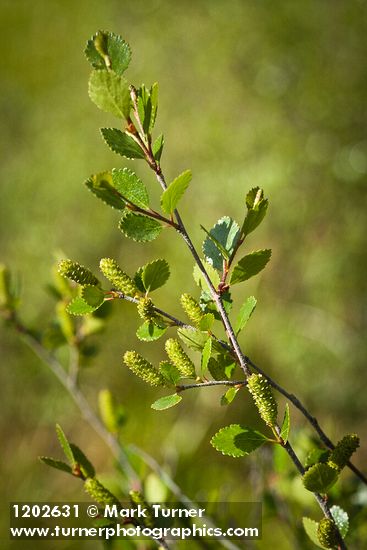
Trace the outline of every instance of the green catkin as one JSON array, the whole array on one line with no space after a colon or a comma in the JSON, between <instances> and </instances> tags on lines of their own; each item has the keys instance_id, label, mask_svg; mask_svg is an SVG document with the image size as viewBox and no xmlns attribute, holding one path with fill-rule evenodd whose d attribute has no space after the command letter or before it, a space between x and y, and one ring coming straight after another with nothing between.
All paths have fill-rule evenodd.
<instances>
[{"instance_id":1,"label":"green catkin","mask_svg":"<svg viewBox=\"0 0 367 550\"><path fill-rule=\"evenodd\" d=\"M204 315L204 313L199 304L190 294L186 293L180 297L181 304L184 310L188 317L193 323L197 327L200 323L200 322Z\"/></svg>"},{"instance_id":2,"label":"green catkin","mask_svg":"<svg viewBox=\"0 0 367 550\"><path fill-rule=\"evenodd\" d=\"M124 355L123 360L127 367L138 376L144 380L144 381L153 386L165 386L165 380L163 376L155 367L139 354L135 351L127 351Z\"/></svg>"},{"instance_id":3,"label":"green catkin","mask_svg":"<svg viewBox=\"0 0 367 550\"><path fill-rule=\"evenodd\" d=\"M356 451L359 446L359 437L355 434L345 435L342 440L338 442L334 449L331 453L329 457L328 463L333 466L339 470L343 469L351 458L352 454Z\"/></svg>"},{"instance_id":4,"label":"green catkin","mask_svg":"<svg viewBox=\"0 0 367 550\"><path fill-rule=\"evenodd\" d=\"M69 260L61 260L58 265L58 270L60 274L64 277L68 278L79 284L84 285L89 285L96 286L100 284L98 279L94 276L92 272L88 269L76 262L68 259Z\"/></svg>"},{"instance_id":5,"label":"green catkin","mask_svg":"<svg viewBox=\"0 0 367 550\"><path fill-rule=\"evenodd\" d=\"M132 504L139 506L146 511L146 516L143 520L143 522L146 527L153 528L155 524L154 522L154 518L151 507L149 505L142 494L138 491L130 490L129 494Z\"/></svg>"},{"instance_id":6,"label":"green catkin","mask_svg":"<svg viewBox=\"0 0 367 550\"><path fill-rule=\"evenodd\" d=\"M181 374L183 376L189 378L196 378L195 367L193 363L183 349L178 340L171 338L166 341L165 346L166 351L168 356L171 361Z\"/></svg>"},{"instance_id":7,"label":"green catkin","mask_svg":"<svg viewBox=\"0 0 367 550\"><path fill-rule=\"evenodd\" d=\"M275 400L270 386L266 379L260 374L253 373L247 380L247 385L249 390L252 395L261 417L268 426L273 427L275 426L277 419L277 404Z\"/></svg>"},{"instance_id":8,"label":"green catkin","mask_svg":"<svg viewBox=\"0 0 367 550\"><path fill-rule=\"evenodd\" d=\"M330 518L324 518L320 520L318 527L317 532L318 539L322 546L329 549L333 549L338 547L338 533L337 528L335 524Z\"/></svg>"},{"instance_id":9,"label":"green catkin","mask_svg":"<svg viewBox=\"0 0 367 550\"><path fill-rule=\"evenodd\" d=\"M157 315L155 311L154 310L154 306L152 300L148 297L144 297L142 298L141 298L137 306L137 310L140 317L144 320L148 322L152 322L157 319Z\"/></svg>"},{"instance_id":10,"label":"green catkin","mask_svg":"<svg viewBox=\"0 0 367 550\"><path fill-rule=\"evenodd\" d=\"M107 489L95 478L88 477L84 484L85 491L97 502L102 505L116 505L121 508L121 506L117 498Z\"/></svg>"},{"instance_id":11,"label":"green catkin","mask_svg":"<svg viewBox=\"0 0 367 550\"><path fill-rule=\"evenodd\" d=\"M104 258L100 260L100 267L101 271L106 278L112 283L113 287L122 292L128 296L133 296L137 294L138 290L133 280L124 272L120 268L115 260L108 258Z\"/></svg>"}]
</instances>

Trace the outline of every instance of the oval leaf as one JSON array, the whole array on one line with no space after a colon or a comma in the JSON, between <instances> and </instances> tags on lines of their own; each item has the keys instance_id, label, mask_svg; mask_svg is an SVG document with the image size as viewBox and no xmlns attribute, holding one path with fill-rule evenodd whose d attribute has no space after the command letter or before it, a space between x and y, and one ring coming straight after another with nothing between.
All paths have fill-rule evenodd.
<instances>
[{"instance_id":1,"label":"oval leaf","mask_svg":"<svg viewBox=\"0 0 367 550\"><path fill-rule=\"evenodd\" d=\"M253 276L257 274L264 269L269 260L271 256L271 249L265 249L250 253L241 259L234 268L230 280L230 284L234 284L242 282L247 280Z\"/></svg>"},{"instance_id":2,"label":"oval leaf","mask_svg":"<svg viewBox=\"0 0 367 550\"><path fill-rule=\"evenodd\" d=\"M233 401L237 394L240 388L232 387L230 387L221 398L221 405L224 406L228 405Z\"/></svg>"},{"instance_id":3,"label":"oval leaf","mask_svg":"<svg viewBox=\"0 0 367 550\"><path fill-rule=\"evenodd\" d=\"M280 435L284 442L286 443L288 440L290 428L290 414L289 407L288 403L286 403L285 408L285 412L283 422L281 427L281 431Z\"/></svg>"},{"instance_id":4,"label":"oval leaf","mask_svg":"<svg viewBox=\"0 0 367 550\"><path fill-rule=\"evenodd\" d=\"M340 507L336 505L335 505L330 508L330 511L337 526L343 538L347 535L349 528L349 518L347 512L346 512Z\"/></svg>"},{"instance_id":5,"label":"oval leaf","mask_svg":"<svg viewBox=\"0 0 367 550\"><path fill-rule=\"evenodd\" d=\"M267 437L261 433L248 427L237 424L234 424L221 429L212 437L211 442L213 447L224 455L228 455L234 457L242 457L248 455L262 445L267 441Z\"/></svg>"},{"instance_id":6,"label":"oval leaf","mask_svg":"<svg viewBox=\"0 0 367 550\"><path fill-rule=\"evenodd\" d=\"M144 184L137 176L134 172L127 168L121 169L112 169L112 183L114 187L122 197L126 198L130 202L139 207L145 209L149 207L149 198L148 193Z\"/></svg>"},{"instance_id":7,"label":"oval leaf","mask_svg":"<svg viewBox=\"0 0 367 550\"><path fill-rule=\"evenodd\" d=\"M168 327L162 327L155 324L151 322L146 321L138 328L136 334L139 339L143 341L154 341L158 339L166 333Z\"/></svg>"},{"instance_id":8,"label":"oval leaf","mask_svg":"<svg viewBox=\"0 0 367 550\"><path fill-rule=\"evenodd\" d=\"M209 360L211 356L212 348L212 339L210 336L205 343L202 353L201 362L201 375L202 379L204 377L208 367Z\"/></svg>"},{"instance_id":9,"label":"oval leaf","mask_svg":"<svg viewBox=\"0 0 367 550\"><path fill-rule=\"evenodd\" d=\"M161 223L153 219L137 214L128 211L120 221L119 226L120 229L124 235L138 242L148 242L153 240L158 237L162 229Z\"/></svg>"},{"instance_id":10,"label":"oval leaf","mask_svg":"<svg viewBox=\"0 0 367 550\"><path fill-rule=\"evenodd\" d=\"M88 60L95 69L104 69L107 67L113 70L116 74L121 75L127 68L131 59L131 51L130 47L122 38L122 37L111 32L99 31L88 42L85 50L85 54Z\"/></svg>"},{"instance_id":11,"label":"oval leaf","mask_svg":"<svg viewBox=\"0 0 367 550\"><path fill-rule=\"evenodd\" d=\"M104 202L110 206L116 209L123 210L125 207L125 203L115 190L112 184L112 172L102 172L91 176L85 183L88 189L96 196Z\"/></svg>"},{"instance_id":12,"label":"oval leaf","mask_svg":"<svg viewBox=\"0 0 367 550\"><path fill-rule=\"evenodd\" d=\"M192 178L192 174L190 170L186 170L186 171L179 175L168 187L164 192L161 197L161 203L162 209L165 213L170 214L175 210L177 205L179 201L182 197L186 190Z\"/></svg>"},{"instance_id":13,"label":"oval leaf","mask_svg":"<svg viewBox=\"0 0 367 550\"><path fill-rule=\"evenodd\" d=\"M327 493L330 488L335 484L338 478L338 471L334 468L325 463L317 463L309 468L306 472L303 477L303 484L306 489L312 492L321 493Z\"/></svg>"},{"instance_id":14,"label":"oval leaf","mask_svg":"<svg viewBox=\"0 0 367 550\"><path fill-rule=\"evenodd\" d=\"M73 466L75 463L75 461L72 449L68 440L64 432L59 424L56 424L56 432L59 442L64 453L70 465Z\"/></svg>"},{"instance_id":15,"label":"oval leaf","mask_svg":"<svg viewBox=\"0 0 367 550\"><path fill-rule=\"evenodd\" d=\"M105 295L103 290L99 287L90 285L87 285L82 288L81 295L82 299L90 306L94 308L98 308L104 301Z\"/></svg>"},{"instance_id":16,"label":"oval leaf","mask_svg":"<svg viewBox=\"0 0 367 550\"><path fill-rule=\"evenodd\" d=\"M130 110L130 94L128 82L122 77L110 71L104 70L93 70L90 76L88 92L91 100L102 110L113 114L118 118L128 118Z\"/></svg>"},{"instance_id":17,"label":"oval leaf","mask_svg":"<svg viewBox=\"0 0 367 550\"><path fill-rule=\"evenodd\" d=\"M203 252L209 263L213 264L213 267L221 271L223 268L223 260L227 259L231 256L240 236L240 229L237 223L229 217L225 216L219 220L209 232L208 235L203 244Z\"/></svg>"},{"instance_id":18,"label":"oval leaf","mask_svg":"<svg viewBox=\"0 0 367 550\"><path fill-rule=\"evenodd\" d=\"M171 395L165 396L159 399L152 404L151 407L152 408L156 410L164 410L172 407L178 404L182 399L182 397L176 393Z\"/></svg>"},{"instance_id":19,"label":"oval leaf","mask_svg":"<svg viewBox=\"0 0 367 550\"><path fill-rule=\"evenodd\" d=\"M97 309L95 306L92 306L87 303L82 297L76 297L67 305L66 310L67 312L73 315L85 315L91 313Z\"/></svg>"},{"instance_id":20,"label":"oval leaf","mask_svg":"<svg viewBox=\"0 0 367 550\"><path fill-rule=\"evenodd\" d=\"M314 544L320 548L324 548L320 543L318 539L317 531L318 529L318 522L315 521L307 517L303 517L302 521L303 523L304 529L306 533L310 539Z\"/></svg>"},{"instance_id":21,"label":"oval leaf","mask_svg":"<svg viewBox=\"0 0 367 550\"><path fill-rule=\"evenodd\" d=\"M115 128L102 128L101 133L104 140L111 150L116 153L120 155L129 159L144 159L145 157L143 152L139 146L134 140L131 136L120 130Z\"/></svg>"},{"instance_id":22,"label":"oval leaf","mask_svg":"<svg viewBox=\"0 0 367 550\"><path fill-rule=\"evenodd\" d=\"M162 259L158 259L147 264L142 268L141 277L142 282L144 286L145 291L150 292L155 290L164 285L168 279L170 274L169 266L166 260Z\"/></svg>"},{"instance_id":23,"label":"oval leaf","mask_svg":"<svg viewBox=\"0 0 367 550\"><path fill-rule=\"evenodd\" d=\"M245 327L256 307L257 301L254 296L250 296L242 305L236 321L235 331L238 336L241 330Z\"/></svg>"},{"instance_id":24,"label":"oval leaf","mask_svg":"<svg viewBox=\"0 0 367 550\"><path fill-rule=\"evenodd\" d=\"M182 378L182 376L179 370L172 364L167 361L162 361L159 365L159 371L167 381L171 384L176 385L178 381Z\"/></svg>"},{"instance_id":25,"label":"oval leaf","mask_svg":"<svg viewBox=\"0 0 367 550\"><path fill-rule=\"evenodd\" d=\"M41 456L40 455L39 460L45 464L56 469L63 471L67 473L72 474L72 470L70 466L67 464L61 461L52 458Z\"/></svg>"}]
</instances>

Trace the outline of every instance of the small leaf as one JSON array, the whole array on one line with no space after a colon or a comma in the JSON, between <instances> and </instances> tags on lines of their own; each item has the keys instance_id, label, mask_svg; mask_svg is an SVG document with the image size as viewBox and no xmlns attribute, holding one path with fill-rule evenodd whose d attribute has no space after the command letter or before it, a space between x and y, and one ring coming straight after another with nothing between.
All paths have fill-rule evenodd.
<instances>
[{"instance_id":1,"label":"small leaf","mask_svg":"<svg viewBox=\"0 0 367 550\"><path fill-rule=\"evenodd\" d=\"M303 484L306 489L312 492L321 493L327 493L330 488L335 484L338 478L338 470L324 463L317 463L310 467L306 472L303 477Z\"/></svg>"},{"instance_id":2,"label":"small leaf","mask_svg":"<svg viewBox=\"0 0 367 550\"><path fill-rule=\"evenodd\" d=\"M243 257L237 264L234 268L230 280L230 284L234 284L242 282L247 280L253 276L257 274L264 269L270 258L271 254L271 249L258 250L260 251L253 252Z\"/></svg>"},{"instance_id":3,"label":"small leaf","mask_svg":"<svg viewBox=\"0 0 367 550\"><path fill-rule=\"evenodd\" d=\"M216 433L211 440L211 443L213 447L224 455L228 455L234 457L242 457L248 455L262 445L267 441L267 437L261 433L248 427L237 424L233 424L224 428L223 428Z\"/></svg>"},{"instance_id":4,"label":"small leaf","mask_svg":"<svg viewBox=\"0 0 367 550\"><path fill-rule=\"evenodd\" d=\"M184 343L186 345L190 348L196 351L202 352L206 343L208 339L208 334L195 329L185 328L181 328L176 331L178 335ZM217 352L222 350L222 349L219 343L215 341L212 341L212 349Z\"/></svg>"},{"instance_id":5,"label":"small leaf","mask_svg":"<svg viewBox=\"0 0 367 550\"><path fill-rule=\"evenodd\" d=\"M122 77L110 71L104 70L93 70L90 76L88 92L90 98L97 106L97 107L106 112L111 113L118 118L128 118L130 110L130 94L128 82Z\"/></svg>"},{"instance_id":6,"label":"small leaf","mask_svg":"<svg viewBox=\"0 0 367 550\"><path fill-rule=\"evenodd\" d=\"M81 296L82 298L87 304L95 309L99 307L99 306L103 304L105 298L105 294L103 290L99 287L90 285L85 285L87 286L82 287Z\"/></svg>"},{"instance_id":7,"label":"small leaf","mask_svg":"<svg viewBox=\"0 0 367 550\"><path fill-rule=\"evenodd\" d=\"M208 262L212 264L214 268L222 271L223 267L223 259L227 259L231 256L240 236L240 229L237 223L231 218L226 216L219 220L210 231L203 244L203 252Z\"/></svg>"},{"instance_id":8,"label":"small leaf","mask_svg":"<svg viewBox=\"0 0 367 550\"><path fill-rule=\"evenodd\" d=\"M252 232L262 221L266 214L268 206L268 200L263 198L263 191L258 187L252 189L247 195L246 199L246 203L248 210L247 214L244 221L242 228L242 232L245 236Z\"/></svg>"},{"instance_id":9,"label":"small leaf","mask_svg":"<svg viewBox=\"0 0 367 550\"><path fill-rule=\"evenodd\" d=\"M349 528L349 518L347 512L346 512L340 507L336 505L333 505L330 509L330 511L343 539L347 535Z\"/></svg>"},{"instance_id":10,"label":"small leaf","mask_svg":"<svg viewBox=\"0 0 367 550\"><path fill-rule=\"evenodd\" d=\"M221 398L221 405L223 406L228 405L233 401L237 394L240 388L232 387L230 387Z\"/></svg>"},{"instance_id":11,"label":"small leaf","mask_svg":"<svg viewBox=\"0 0 367 550\"><path fill-rule=\"evenodd\" d=\"M159 399L152 404L151 407L152 408L156 410L164 410L172 407L178 404L182 399L182 397L176 393L171 395L165 396Z\"/></svg>"},{"instance_id":12,"label":"small leaf","mask_svg":"<svg viewBox=\"0 0 367 550\"><path fill-rule=\"evenodd\" d=\"M211 328L214 322L214 315L211 313L206 313L202 318L199 323L199 329L202 331L209 331Z\"/></svg>"},{"instance_id":13,"label":"small leaf","mask_svg":"<svg viewBox=\"0 0 367 550\"><path fill-rule=\"evenodd\" d=\"M324 546L321 545L318 539L317 533L318 527L318 522L315 521L307 517L303 517L302 521L303 523L304 529L306 533L312 542L317 546L324 549Z\"/></svg>"},{"instance_id":14,"label":"small leaf","mask_svg":"<svg viewBox=\"0 0 367 550\"><path fill-rule=\"evenodd\" d=\"M166 333L168 327L163 327L159 326L152 322L148 322L146 321L138 328L136 334L139 339L143 341L154 341L158 339Z\"/></svg>"},{"instance_id":15,"label":"small leaf","mask_svg":"<svg viewBox=\"0 0 367 550\"><path fill-rule=\"evenodd\" d=\"M158 106L158 84L156 81L152 86L150 91L151 107L151 113L149 131L153 131L152 130L155 124L157 114ZM162 143L163 145L163 140Z\"/></svg>"},{"instance_id":16,"label":"small leaf","mask_svg":"<svg viewBox=\"0 0 367 550\"><path fill-rule=\"evenodd\" d=\"M237 318L235 330L237 336L240 332L246 325L256 307L257 302L256 297L252 296L247 298L241 307L240 311Z\"/></svg>"},{"instance_id":17,"label":"small leaf","mask_svg":"<svg viewBox=\"0 0 367 550\"><path fill-rule=\"evenodd\" d=\"M59 442L64 453L70 465L73 466L75 463L73 452L69 442L67 438L60 425L56 423L56 432Z\"/></svg>"},{"instance_id":18,"label":"small leaf","mask_svg":"<svg viewBox=\"0 0 367 550\"><path fill-rule=\"evenodd\" d=\"M73 315L85 315L91 313L97 309L95 306L92 306L87 303L83 298L78 296L79 297L76 297L67 305L66 310L69 313Z\"/></svg>"},{"instance_id":19,"label":"small leaf","mask_svg":"<svg viewBox=\"0 0 367 550\"><path fill-rule=\"evenodd\" d=\"M202 353L201 362L201 375L202 379L204 377L208 367L209 360L211 356L212 348L212 339L213 338L209 337L206 342L203 349Z\"/></svg>"},{"instance_id":20,"label":"small leaf","mask_svg":"<svg viewBox=\"0 0 367 550\"><path fill-rule=\"evenodd\" d=\"M283 422L281 427L281 431L280 435L284 442L286 443L288 440L290 428L290 415L289 406L286 402L285 411Z\"/></svg>"},{"instance_id":21,"label":"small leaf","mask_svg":"<svg viewBox=\"0 0 367 550\"><path fill-rule=\"evenodd\" d=\"M155 140L152 145L152 149L153 155L155 160L159 162L161 158L163 150L164 144L164 138L163 134L160 134Z\"/></svg>"},{"instance_id":22,"label":"small leaf","mask_svg":"<svg viewBox=\"0 0 367 550\"><path fill-rule=\"evenodd\" d=\"M323 463L327 462L330 455L330 451L326 449L312 449L314 450L310 451L306 457L305 464L306 468L308 468L313 465L319 462Z\"/></svg>"},{"instance_id":23,"label":"small leaf","mask_svg":"<svg viewBox=\"0 0 367 550\"><path fill-rule=\"evenodd\" d=\"M125 208L125 203L116 191L112 184L112 176L111 172L102 172L92 176L84 183L92 193L104 202L115 209L122 210Z\"/></svg>"},{"instance_id":24,"label":"small leaf","mask_svg":"<svg viewBox=\"0 0 367 550\"><path fill-rule=\"evenodd\" d=\"M155 290L159 288L165 284L169 278L170 272L169 266L166 260L162 259L158 259L145 265L142 269L141 278L145 291L150 292Z\"/></svg>"},{"instance_id":25,"label":"small leaf","mask_svg":"<svg viewBox=\"0 0 367 550\"><path fill-rule=\"evenodd\" d=\"M162 227L158 221L141 215L135 214L131 212L127 212L120 221L119 228L125 236L139 242L148 242L154 240L161 233Z\"/></svg>"},{"instance_id":26,"label":"small leaf","mask_svg":"<svg viewBox=\"0 0 367 550\"><path fill-rule=\"evenodd\" d=\"M116 153L120 155L129 159L144 159L145 156L142 150L139 146L134 140L131 136L120 130L115 128L102 128L101 131L104 140L111 150Z\"/></svg>"},{"instance_id":27,"label":"small leaf","mask_svg":"<svg viewBox=\"0 0 367 550\"><path fill-rule=\"evenodd\" d=\"M159 371L167 381L171 384L176 385L178 381L182 378L182 376L180 372L175 365L174 365L167 361L162 361L159 365Z\"/></svg>"},{"instance_id":28,"label":"small leaf","mask_svg":"<svg viewBox=\"0 0 367 550\"><path fill-rule=\"evenodd\" d=\"M167 214L171 214L175 210L177 205L179 201L182 197L186 190L192 178L192 174L190 170L186 170L186 171L179 175L168 187L164 192L161 197L161 202L162 210Z\"/></svg>"},{"instance_id":29,"label":"small leaf","mask_svg":"<svg viewBox=\"0 0 367 550\"><path fill-rule=\"evenodd\" d=\"M67 464L61 461L48 457L40 456L39 459L41 461L45 464L56 469L72 474L72 468Z\"/></svg>"},{"instance_id":30,"label":"small leaf","mask_svg":"<svg viewBox=\"0 0 367 550\"><path fill-rule=\"evenodd\" d=\"M74 459L74 464L77 464L79 466L80 470L85 478L91 477L95 477L95 470L93 466L85 455L80 448L75 445L71 443L70 446Z\"/></svg>"},{"instance_id":31,"label":"small leaf","mask_svg":"<svg viewBox=\"0 0 367 550\"><path fill-rule=\"evenodd\" d=\"M149 198L148 193L144 184L137 176L134 172L127 168L121 169L112 169L112 182L114 187L122 197L127 199L131 203L144 209L149 208Z\"/></svg>"},{"instance_id":32,"label":"small leaf","mask_svg":"<svg viewBox=\"0 0 367 550\"><path fill-rule=\"evenodd\" d=\"M218 272L210 263L203 261L203 264L208 275L214 287L217 288L220 282L220 277ZM207 291L209 288L207 283L202 273L197 264L195 264L193 272L193 276L194 280L199 287L203 290Z\"/></svg>"},{"instance_id":33,"label":"small leaf","mask_svg":"<svg viewBox=\"0 0 367 550\"><path fill-rule=\"evenodd\" d=\"M111 32L98 31L87 43L85 54L88 60L95 69L105 69L106 67L112 69L116 74L121 75L127 68L131 59L131 50L129 46L122 38L122 37Z\"/></svg>"}]
</instances>

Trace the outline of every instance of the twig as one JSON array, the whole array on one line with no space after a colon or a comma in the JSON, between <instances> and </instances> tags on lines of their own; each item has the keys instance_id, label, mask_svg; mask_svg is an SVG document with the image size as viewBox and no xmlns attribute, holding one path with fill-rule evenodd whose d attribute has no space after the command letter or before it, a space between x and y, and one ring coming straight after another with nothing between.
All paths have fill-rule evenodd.
<instances>
[{"instance_id":1,"label":"twig","mask_svg":"<svg viewBox=\"0 0 367 550\"><path fill-rule=\"evenodd\" d=\"M246 381L243 380L239 381L233 381L229 380L225 381L218 381L214 380L212 381L208 381L194 384L176 385L176 389L179 393L180 392L187 390L196 388L200 388L214 386L235 386L242 387L246 385Z\"/></svg>"}]
</instances>

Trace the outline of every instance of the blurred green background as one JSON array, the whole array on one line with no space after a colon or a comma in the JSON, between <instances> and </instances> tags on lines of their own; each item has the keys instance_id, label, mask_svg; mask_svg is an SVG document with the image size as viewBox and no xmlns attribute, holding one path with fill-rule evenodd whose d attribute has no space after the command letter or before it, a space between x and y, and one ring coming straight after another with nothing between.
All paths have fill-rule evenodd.
<instances>
[{"instance_id":1,"label":"blurred green background","mask_svg":"<svg viewBox=\"0 0 367 550\"><path fill-rule=\"evenodd\" d=\"M95 199L81 183L93 172L134 164L111 153L102 142L98 129L116 122L96 109L87 96L88 65L83 56L84 43L99 27L121 34L133 48L133 60L127 74L133 84L160 82L160 101L157 129L166 135L162 166L169 180L191 167L194 181L182 204L182 214L198 246L203 237L199 225L210 227L224 214L242 220L246 191L259 184L270 199L269 216L249 242L251 249L272 247L274 257L262 275L236 289L237 308L252 293L258 298L258 308L241 340L244 350L279 382L302 398L334 441L353 430L364 436L365 418L366 350L364 334L366 327L366 175L367 171L366 104L367 83L366 60L367 7L365 0L303 1L205 1L127 0L89 1L1 0L1 195L0 234L1 260L21 274L23 285L22 316L31 327L43 326L53 314L53 303L45 289L57 250L96 270L101 256L116 257L129 273L150 260L164 256L173 267L169 284L157 294L156 303L181 316L178 298L183 291L193 292L192 261L183 244L168 231L151 245L130 243L117 229L118 214ZM144 347L134 336L138 321L134 308L117 303L97 357L82 374L82 384L94 407L99 388L110 387L129 414L123 438L140 446L162 463L189 496L203 500L261 500L265 483L268 502L264 517L264 540L253 548L312 548L286 520L300 528L301 511L318 520L318 510L279 458L275 474L266 451L249 460L232 460L217 453L208 442L217 429L233 421L256 423L253 405L243 396L226 409L218 403L222 391L215 389L187 394L181 406L159 414L149 408L158 395L123 368L121 358L126 349L136 348L155 362L163 357L163 343ZM36 456L59 454L54 431L56 421L81 446L107 480L113 476L113 461L108 449L85 423L60 384L8 328L1 331L2 382L2 500L83 500L82 486L39 464ZM367 496L354 483L351 473L345 472L335 500L356 515ZM100 542L71 543L7 542L7 511L2 518L4 548L100 548ZM309 433L302 418L292 413L293 441L302 456ZM151 174L138 162L133 166L157 201L159 192ZM354 460L362 469L366 462L366 440Z\"/></svg>"}]
</instances>

